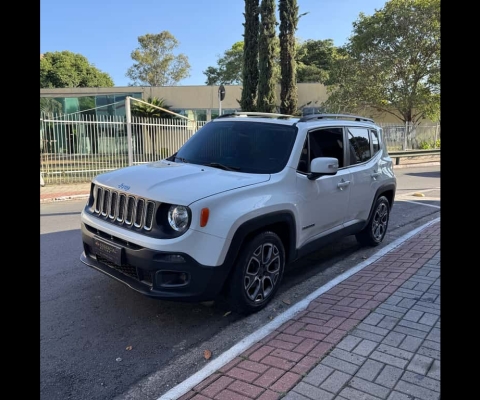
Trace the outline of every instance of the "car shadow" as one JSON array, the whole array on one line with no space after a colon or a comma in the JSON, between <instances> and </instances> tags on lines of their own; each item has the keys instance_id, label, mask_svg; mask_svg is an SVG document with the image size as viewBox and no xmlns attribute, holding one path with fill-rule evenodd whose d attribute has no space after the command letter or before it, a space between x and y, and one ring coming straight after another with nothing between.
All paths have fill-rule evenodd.
<instances>
[{"instance_id":1,"label":"car shadow","mask_svg":"<svg viewBox=\"0 0 480 400\"><path fill-rule=\"evenodd\" d=\"M405 175L415 176L418 177L435 178L439 178L440 176L440 171L428 171L430 172L426 172L406 173Z\"/></svg>"}]
</instances>

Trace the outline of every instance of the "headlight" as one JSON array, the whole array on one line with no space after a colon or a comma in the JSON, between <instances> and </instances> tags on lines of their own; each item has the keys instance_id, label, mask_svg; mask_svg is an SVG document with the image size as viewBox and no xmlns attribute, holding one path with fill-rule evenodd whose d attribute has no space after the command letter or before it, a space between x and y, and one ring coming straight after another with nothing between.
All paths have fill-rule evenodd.
<instances>
[{"instance_id":1,"label":"headlight","mask_svg":"<svg viewBox=\"0 0 480 400\"><path fill-rule=\"evenodd\" d=\"M189 216L187 208L183 206L176 205L172 205L168 211L168 221L171 228L178 232L183 232L187 229L189 221Z\"/></svg>"}]
</instances>

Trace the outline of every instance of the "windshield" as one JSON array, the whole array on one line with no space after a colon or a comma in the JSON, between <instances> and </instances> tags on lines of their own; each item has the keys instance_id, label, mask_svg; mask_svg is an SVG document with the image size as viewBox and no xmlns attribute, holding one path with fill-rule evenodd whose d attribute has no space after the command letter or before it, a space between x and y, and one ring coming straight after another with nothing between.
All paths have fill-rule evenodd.
<instances>
[{"instance_id":1,"label":"windshield","mask_svg":"<svg viewBox=\"0 0 480 400\"><path fill-rule=\"evenodd\" d=\"M215 121L207 124L194 134L179 150L175 155L169 158L170 161L207 165L217 168L242 172L264 174L280 172L285 166L289 158L296 136L297 130L295 126L249 121Z\"/></svg>"}]
</instances>

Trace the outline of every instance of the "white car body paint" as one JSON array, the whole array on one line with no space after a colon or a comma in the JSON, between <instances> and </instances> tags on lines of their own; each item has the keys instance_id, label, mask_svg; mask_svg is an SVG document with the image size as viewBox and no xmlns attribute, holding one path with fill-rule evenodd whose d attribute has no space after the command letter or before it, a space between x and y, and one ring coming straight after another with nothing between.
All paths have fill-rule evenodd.
<instances>
[{"instance_id":1,"label":"white car body paint","mask_svg":"<svg viewBox=\"0 0 480 400\"><path fill-rule=\"evenodd\" d=\"M381 132L380 128L371 122L330 119L314 119L302 122L297 119L284 119L249 117L217 118L204 127L223 121L241 126L245 122L262 122L266 124L296 125L297 135L284 169L275 173L253 173L230 171L198 164L163 160L152 163L124 168L99 175L92 182L110 190L163 204L187 206L191 212L190 225L186 232L177 237L161 238L148 235L83 210L80 220L93 231L102 232L106 240L111 237L152 251L170 253L184 253L205 267L223 266L235 234L244 223L276 213L292 215L295 243L285 243L284 247L298 250L320 238L355 224L367 224L377 190L386 183L395 188L396 180L392 169L393 164L383 144L380 151L363 164L341 166L334 175L326 175L309 180L306 173L297 171L300 157L309 132L326 128L343 128L343 139L347 145L346 126L374 129ZM200 223L201 212L206 207L209 211L208 223L203 227Z\"/></svg>"}]
</instances>

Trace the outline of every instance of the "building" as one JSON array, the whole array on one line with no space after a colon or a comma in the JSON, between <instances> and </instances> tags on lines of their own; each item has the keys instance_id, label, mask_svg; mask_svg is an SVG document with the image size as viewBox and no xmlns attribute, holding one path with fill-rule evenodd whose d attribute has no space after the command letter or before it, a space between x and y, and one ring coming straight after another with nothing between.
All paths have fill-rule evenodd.
<instances>
[{"instance_id":1,"label":"building","mask_svg":"<svg viewBox=\"0 0 480 400\"><path fill-rule=\"evenodd\" d=\"M241 97L242 86L236 85L225 85L225 98L220 104L218 94L219 86L203 86L135 87L83 88L40 89L40 97L53 98L61 103L63 112L68 114L81 111L86 112L94 108L97 114L108 115L125 115L125 107L124 100L126 96L146 100L150 97L163 98L173 111L198 121L208 121L218 116L220 111L223 114L241 109L238 101ZM313 108L320 107L322 102L327 98L326 88L322 84L314 83L299 83L298 88L298 103L299 109L305 109L306 113ZM277 99L280 99L280 85L277 85Z\"/></svg>"},{"instance_id":2,"label":"building","mask_svg":"<svg viewBox=\"0 0 480 400\"><path fill-rule=\"evenodd\" d=\"M148 87L135 86L104 88L76 88L40 89L40 97L53 98L61 103L63 112L69 114L78 112L87 113L94 113L98 115L125 115L125 97L129 96L147 101L149 97L163 98L173 111L197 121L210 121L218 116L220 111L223 114L240 110L239 101L241 97L242 85L225 85L225 97L220 105L218 93L219 86L198 85L200 86L182 86ZM321 110L322 103L328 98L326 87L319 83L298 83L297 87L298 99L298 108L307 114ZM375 114L375 121L382 123L401 123L398 119L388 114L381 115ZM276 87L277 104L280 104L280 85ZM367 111L362 115L369 116Z\"/></svg>"}]
</instances>

